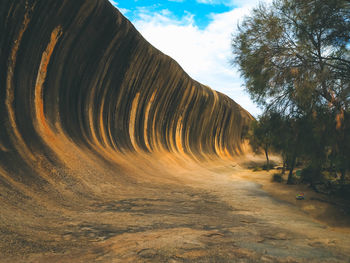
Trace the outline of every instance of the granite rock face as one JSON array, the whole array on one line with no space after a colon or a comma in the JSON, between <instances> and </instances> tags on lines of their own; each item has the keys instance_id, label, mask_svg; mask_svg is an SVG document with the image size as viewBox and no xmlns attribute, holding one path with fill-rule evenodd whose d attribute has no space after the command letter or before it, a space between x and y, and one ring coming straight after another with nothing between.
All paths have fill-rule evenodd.
<instances>
[{"instance_id":1,"label":"granite rock face","mask_svg":"<svg viewBox=\"0 0 350 263\"><path fill-rule=\"evenodd\" d=\"M192 201L192 189L175 177L193 169L193 162L199 167L206 167L206 160L232 158L243 152L241 134L253 117L229 98L191 79L174 60L160 52L148 43L125 17L106 0L0 0L0 232L0 262L95 262L102 255L108 256L112 249L104 248L104 240L130 233L135 233L134 240L144 240L142 232L176 228L188 225L199 216L203 217L203 228L208 214L202 215L204 210L208 210L209 218L215 220L216 213L206 207L206 203ZM126 253L123 249L116 249L118 254L111 257L122 259ZM181 208L187 199L189 208ZM133 254L142 248L132 247ZM193 210L189 217L184 221L183 217ZM102 262L113 262L107 257ZM184 167L192 162L189 169ZM141 262L133 259L128 262Z\"/></svg>"},{"instance_id":2,"label":"granite rock face","mask_svg":"<svg viewBox=\"0 0 350 263\"><path fill-rule=\"evenodd\" d=\"M65 137L79 147L92 151L98 149L115 153L169 151L191 156L204 157L208 155L231 156L241 152L241 135L251 118L250 114L229 98L191 79L174 60L154 48L138 33L130 22L106 0L15 0L3 0L0 4L0 118L1 122L0 139L0 164L5 170L17 175L25 170L27 174L35 173L37 162L48 162L54 165L60 155L56 150L58 134Z\"/></svg>"}]
</instances>

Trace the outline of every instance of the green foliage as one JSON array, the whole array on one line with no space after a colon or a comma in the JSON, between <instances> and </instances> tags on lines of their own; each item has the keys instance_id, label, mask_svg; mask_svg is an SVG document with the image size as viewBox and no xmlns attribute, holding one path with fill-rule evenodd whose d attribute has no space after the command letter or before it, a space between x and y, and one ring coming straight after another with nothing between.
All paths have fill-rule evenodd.
<instances>
[{"instance_id":1,"label":"green foliage","mask_svg":"<svg viewBox=\"0 0 350 263\"><path fill-rule=\"evenodd\" d=\"M346 171L350 169L350 2L346 0L276 0L270 5L260 5L252 11L251 15L246 17L239 26L239 32L232 40L233 52L235 56L234 62L240 67L241 73L245 80L247 89L253 99L265 108L265 112L258 122L252 125L252 130L249 136L253 149L259 148L268 149L273 148L281 153L284 161L284 166L289 168L288 184L293 182L293 171L295 167L297 158L303 159L308 168L303 173L303 178L311 183L316 182L321 178L321 171L325 168L341 173L341 180L345 183Z\"/></svg>"},{"instance_id":2,"label":"green foliage","mask_svg":"<svg viewBox=\"0 0 350 263\"><path fill-rule=\"evenodd\" d=\"M283 182L283 179L282 174L278 173L274 173L272 177L272 181L275 182L279 182L279 183Z\"/></svg>"},{"instance_id":3,"label":"green foliage","mask_svg":"<svg viewBox=\"0 0 350 263\"><path fill-rule=\"evenodd\" d=\"M272 168L270 163L269 156L269 152L273 145L273 140L275 139L274 130L276 124L276 115L273 113L265 113L259 117L259 120L252 123L250 132L248 134L248 138L251 146L254 152L260 152L261 148L264 152L266 157L266 161L265 170Z\"/></svg>"},{"instance_id":4,"label":"green foliage","mask_svg":"<svg viewBox=\"0 0 350 263\"><path fill-rule=\"evenodd\" d=\"M261 150L259 149L269 150L271 144L272 138L271 125L269 122L268 116L261 116L258 121L253 121L250 133L248 135L249 140L250 144L251 145L254 152L258 152Z\"/></svg>"},{"instance_id":5,"label":"green foliage","mask_svg":"<svg viewBox=\"0 0 350 263\"><path fill-rule=\"evenodd\" d=\"M318 171L313 167L310 165L303 169L301 173L301 181L305 183L309 183L312 184L316 183L316 181L320 179L320 176L319 171Z\"/></svg>"},{"instance_id":6,"label":"green foliage","mask_svg":"<svg viewBox=\"0 0 350 263\"><path fill-rule=\"evenodd\" d=\"M246 81L246 87L255 101L269 108L273 107L280 112L294 114L304 111L309 112L315 107L326 102L337 109L345 102L349 104L350 58L349 44L350 40L350 2L345 0L332 0L328 1L320 0L275 0L271 6L260 5L252 11L251 16L246 17L239 26L239 33L232 41L233 51L235 58L234 62L240 66L241 72Z\"/></svg>"}]
</instances>

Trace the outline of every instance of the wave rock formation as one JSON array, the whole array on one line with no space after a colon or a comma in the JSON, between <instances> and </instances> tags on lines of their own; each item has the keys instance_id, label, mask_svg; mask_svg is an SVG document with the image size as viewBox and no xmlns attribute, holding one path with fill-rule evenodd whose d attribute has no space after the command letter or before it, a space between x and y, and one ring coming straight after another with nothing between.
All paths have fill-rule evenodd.
<instances>
[{"instance_id":1,"label":"wave rock formation","mask_svg":"<svg viewBox=\"0 0 350 263\"><path fill-rule=\"evenodd\" d=\"M89 213L96 202L119 199L135 195L136 188L145 193L155 191L150 185L158 171L165 171L156 180L164 180L165 185L174 167L185 166L190 162L199 164L216 159L231 158L243 152L241 135L253 117L228 97L191 79L176 62L153 47L139 34L130 22L106 0L1 0L0 5L0 183L0 199L2 203L0 221L0 235L3 241L0 246L0 254L7 255L17 249L17 254L39 253L43 249L47 251L59 250L59 242L53 242L70 232L60 227L61 222L71 223L70 237L66 243L73 247L73 240L89 240L88 236L77 236L83 227L77 218L79 213ZM58 219L59 215L71 220Z\"/></svg>"}]
</instances>

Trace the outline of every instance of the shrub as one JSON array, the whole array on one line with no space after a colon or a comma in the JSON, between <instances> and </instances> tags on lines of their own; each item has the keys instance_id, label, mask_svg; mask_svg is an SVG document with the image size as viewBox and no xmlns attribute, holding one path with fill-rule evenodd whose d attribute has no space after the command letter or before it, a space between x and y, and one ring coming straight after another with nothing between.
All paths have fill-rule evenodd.
<instances>
[{"instance_id":1,"label":"shrub","mask_svg":"<svg viewBox=\"0 0 350 263\"><path fill-rule=\"evenodd\" d=\"M268 169L267 164L264 164L262 167L263 170L266 170L274 169L275 165L271 163L269 165L269 169Z\"/></svg>"},{"instance_id":2,"label":"shrub","mask_svg":"<svg viewBox=\"0 0 350 263\"><path fill-rule=\"evenodd\" d=\"M322 182L322 174L320 173L320 169L316 169L310 166L309 166L301 170L301 182L306 183L310 183L311 185L318 184Z\"/></svg>"},{"instance_id":3,"label":"shrub","mask_svg":"<svg viewBox=\"0 0 350 263\"><path fill-rule=\"evenodd\" d=\"M274 173L272 177L272 181L275 182L279 182L279 183L283 182L283 179L282 174L278 173Z\"/></svg>"}]
</instances>

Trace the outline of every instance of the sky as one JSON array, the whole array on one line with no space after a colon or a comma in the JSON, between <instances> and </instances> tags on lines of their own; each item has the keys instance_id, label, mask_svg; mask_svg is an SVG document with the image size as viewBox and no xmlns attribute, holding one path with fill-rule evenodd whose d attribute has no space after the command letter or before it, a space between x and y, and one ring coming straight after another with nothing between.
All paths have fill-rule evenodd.
<instances>
[{"instance_id":1,"label":"sky","mask_svg":"<svg viewBox=\"0 0 350 263\"><path fill-rule=\"evenodd\" d=\"M256 117L261 113L261 109L254 104L244 88L244 82L240 75L238 68L230 63L233 58L230 44L232 37L237 31L237 25L245 15L249 15L251 9L261 2L270 2L271 0L165 0L158 1L149 0L109 0L112 4L120 10L134 25L141 34L156 48L175 59L190 76L201 83L227 95Z\"/></svg>"}]
</instances>

